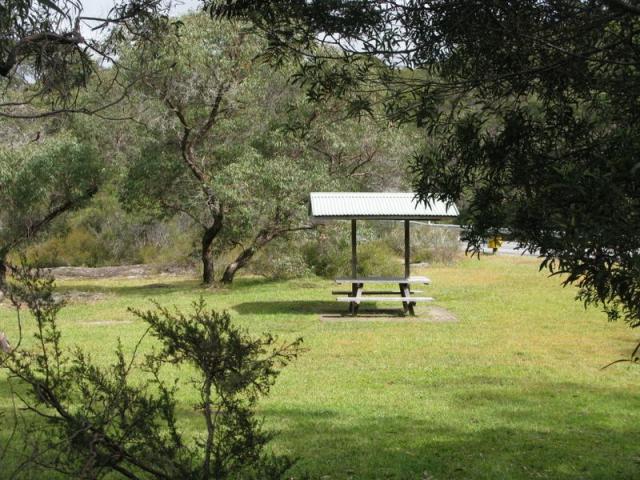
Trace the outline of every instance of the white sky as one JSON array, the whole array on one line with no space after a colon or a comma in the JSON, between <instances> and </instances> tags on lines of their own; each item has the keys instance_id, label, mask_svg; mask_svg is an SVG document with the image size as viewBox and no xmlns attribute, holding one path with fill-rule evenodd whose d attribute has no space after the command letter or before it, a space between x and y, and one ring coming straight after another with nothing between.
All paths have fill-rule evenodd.
<instances>
[{"instance_id":1,"label":"white sky","mask_svg":"<svg viewBox=\"0 0 640 480\"><path fill-rule=\"evenodd\" d=\"M113 7L116 2L115 0L82 0L83 8L84 8L83 15L87 16L100 17L106 16L111 8ZM171 13L177 16L201 8L201 2L198 0L172 0L172 4Z\"/></svg>"},{"instance_id":2,"label":"white sky","mask_svg":"<svg viewBox=\"0 0 640 480\"><path fill-rule=\"evenodd\" d=\"M83 7L82 16L95 17L102 18L107 16L109 12L116 2L116 0L81 0ZM197 10L201 8L202 4L201 0L170 0L172 4L171 10L171 15L178 16L182 15L188 12ZM90 27L84 21L81 27L81 31L86 38L94 38L95 33L89 30ZM127 0L121 0L121 3Z\"/></svg>"}]
</instances>

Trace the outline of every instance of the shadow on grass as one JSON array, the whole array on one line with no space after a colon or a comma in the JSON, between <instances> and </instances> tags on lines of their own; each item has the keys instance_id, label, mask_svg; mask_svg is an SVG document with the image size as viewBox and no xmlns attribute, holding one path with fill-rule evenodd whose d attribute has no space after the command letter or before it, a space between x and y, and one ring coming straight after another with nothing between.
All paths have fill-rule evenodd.
<instances>
[{"instance_id":1,"label":"shadow on grass","mask_svg":"<svg viewBox=\"0 0 640 480\"><path fill-rule=\"evenodd\" d=\"M637 444L640 433L637 411L640 405L636 393L621 389L591 388L580 384L558 383L539 384L539 391L517 392L513 385L499 393L474 386L472 398L483 400L487 410L474 409L473 400L462 405L455 401L451 406L451 420L447 422L447 417L435 417L431 420L390 412L384 409L374 416L347 415L340 411L275 408L264 412L273 419L278 433L278 442L288 450L301 458L298 471L308 471L313 479L328 475L333 479L363 478L414 479L519 479L544 478L564 480L575 479L625 479L640 478L640 448ZM625 422L616 422L616 416L634 414ZM573 406L576 398L583 398L582 407Z\"/></svg>"},{"instance_id":2,"label":"shadow on grass","mask_svg":"<svg viewBox=\"0 0 640 480\"><path fill-rule=\"evenodd\" d=\"M284 314L336 314L346 312L347 308L345 304L340 304L334 301L310 300L296 300L294 301L266 301L244 302L233 306L233 310L241 314L269 315Z\"/></svg>"},{"instance_id":3,"label":"shadow on grass","mask_svg":"<svg viewBox=\"0 0 640 480\"><path fill-rule=\"evenodd\" d=\"M145 284L131 285L120 285L116 284L108 285L97 285L89 283L85 284L79 282L73 285L57 285L55 290L59 293L66 294L80 291L83 292L110 295L115 295L124 297L139 296L153 296L177 293L204 294L216 292L217 290L208 288L204 286L196 280L181 280L179 281L172 281L165 283L157 281L151 281ZM226 291L222 289L218 291Z\"/></svg>"},{"instance_id":4,"label":"shadow on grass","mask_svg":"<svg viewBox=\"0 0 640 480\"><path fill-rule=\"evenodd\" d=\"M638 479L640 452L637 441L640 437L639 402L636 391L559 382L542 382L523 388L517 381L497 391L490 387L503 384L500 379L484 376L469 376L468 398L452 401L448 410L451 416L434 416L427 418L382 408L375 414L363 415L354 409L339 409L315 405L306 408L268 407L262 410L277 435L277 443L300 460L291 478L306 470L310 478L353 479L525 479L542 478L564 480L591 479ZM181 405L180 415L196 428L202 428L191 409ZM0 379L0 393L6 409L8 393L5 379ZM9 430L0 430L0 446L8 440ZM14 451L15 458L4 459L9 467L16 463L19 452ZM477 409L478 403L488 404L488 410ZM624 416L626 421L614 422L617 416Z\"/></svg>"},{"instance_id":5,"label":"shadow on grass","mask_svg":"<svg viewBox=\"0 0 640 480\"><path fill-rule=\"evenodd\" d=\"M365 307L361 306L355 318L349 313L347 304L343 302L315 300L297 300L295 301L266 301L244 302L233 306L233 310L240 314L261 315L306 314L316 314L324 321L352 321L377 319L390 320L420 320L424 315L424 309L418 309L416 317L407 316L400 308L387 308L379 307L377 302L367 302Z\"/></svg>"},{"instance_id":6,"label":"shadow on grass","mask_svg":"<svg viewBox=\"0 0 640 480\"><path fill-rule=\"evenodd\" d=\"M175 278L133 279L126 278L122 279L122 284L118 284L117 279L104 279L104 284L96 284L96 279L90 279L85 282L80 279L73 279L73 284L63 283L57 284L56 291L62 294L79 291L92 293L107 294L122 296L149 296L175 293L204 294L202 295L233 293L245 289L269 285L276 285L282 281L266 279L261 277L241 277L230 285L216 284L212 286L204 285L198 278L176 279ZM127 283L131 280L137 281L136 285ZM317 285L310 283L306 287L316 287Z\"/></svg>"}]
</instances>

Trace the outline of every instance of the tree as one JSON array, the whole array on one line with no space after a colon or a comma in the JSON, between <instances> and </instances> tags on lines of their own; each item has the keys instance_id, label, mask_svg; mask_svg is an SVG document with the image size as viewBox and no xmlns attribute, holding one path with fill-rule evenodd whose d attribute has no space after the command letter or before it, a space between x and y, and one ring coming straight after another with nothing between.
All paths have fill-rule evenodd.
<instances>
[{"instance_id":1,"label":"tree","mask_svg":"<svg viewBox=\"0 0 640 480\"><path fill-rule=\"evenodd\" d=\"M83 3L79 0L9 0L0 4L0 116L11 118L30 118L45 117L58 113L78 112L88 114L99 114L123 99L124 93L132 86L121 83L118 75L111 75L118 67L118 56L115 47L124 37L135 41L142 50L158 36L170 34L172 25L167 16L169 4L161 0L124 0L115 4L103 19L83 15ZM78 95L90 81L95 79L105 95L93 102L81 101L87 99ZM115 100L108 94L114 89L121 93Z\"/></svg>"},{"instance_id":2,"label":"tree","mask_svg":"<svg viewBox=\"0 0 640 480\"><path fill-rule=\"evenodd\" d=\"M317 99L347 92L365 106L372 81L387 93L383 101L391 118L420 124L437 142L415 156L415 185L424 202L436 197L452 202L463 197L468 206L465 219L471 248L479 250L482 240L505 228L523 248L542 254L542 267L565 275L565 283L577 283L582 301L602 305L612 319L622 316L633 326L640 325L640 236L640 200L638 70L640 4L632 0L498 1L481 0L465 2L414 0L404 2L342 1L325 2L289 0L260 2L228 1L209 3L213 15L249 18L270 42L267 51L271 58L294 57L300 61L300 77L309 82ZM331 62L318 52L317 41L332 44Z\"/></svg>"},{"instance_id":3,"label":"tree","mask_svg":"<svg viewBox=\"0 0 640 480\"><path fill-rule=\"evenodd\" d=\"M0 203L3 207L0 211L0 287L4 286L7 269L7 256L14 249L32 240L48 228L54 220L63 214L81 206L97 192L103 176L103 168L100 155L90 144L78 142L70 133L63 132L49 136L46 132L43 139L21 144L9 144L0 148Z\"/></svg>"},{"instance_id":4,"label":"tree","mask_svg":"<svg viewBox=\"0 0 640 480\"><path fill-rule=\"evenodd\" d=\"M225 207L213 184L215 173L231 161L222 148L234 144L219 131L229 133L227 125L242 106L242 96L251 91L247 81L253 68L252 59L257 50L255 40L245 34L238 25L228 22L210 22L201 16L186 17L179 38L168 38L156 45L155 52L141 54L135 47L126 54L131 71L145 72L144 88L140 92L139 100L155 104L158 108L142 120L162 131L160 138L151 138L144 154L133 170L123 197L127 203L176 212L185 212L202 228L201 255L203 267L203 281L208 284L214 281L213 242L222 229Z\"/></svg>"},{"instance_id":5,"label":"tree","mask_svg":"<svg viewBox=\"0 0 640 480\"><path fill-rule=\"evenodd\" d=\"M180 37L159 45L152 59L132 53L122 63L139 75L148 68L158 73L146 75L145 87L133 101L147 104L147 110L138 118L149 127L141 131L138 141L145 145L132 162L121 195L128 208L145 210L158 215L187 214L202 231L201 255L204 283L214 281L214 257L219 253L235 251L237 256L223 269L222 282L231 283L237 271L245 266L259 250L275 239L308 228L308 191L340 184L351 184L375 177L380 182L383 160L397 172L397 159L404 149L399 145L404 138L370 118L344 120L342 112L334 106L319 107L306 102L303 90L289 81L290 70L285 64L277 71L254 60L262 41L244 32L244 25L223 21L213 23L204 16L184 17Z\"/></svg>"}]
</instances>

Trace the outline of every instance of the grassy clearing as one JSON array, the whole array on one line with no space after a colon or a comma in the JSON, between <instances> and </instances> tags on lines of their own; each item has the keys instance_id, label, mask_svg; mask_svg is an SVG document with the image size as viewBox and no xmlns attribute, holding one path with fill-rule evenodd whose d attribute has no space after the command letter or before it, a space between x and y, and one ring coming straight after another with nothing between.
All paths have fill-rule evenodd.
<instances>
[{"instance_id":1,"label":"grassy clearing","mask_svg":"<svg viewBox=\"0 0 640 480\"><path fill-rule=\"evenodd\" d=\"M241 278L231 289L203 290L194 279L164 277L140 280L59 281L60 290L91 291L100 294L95 302L70 304L60 315L64 338L89 350L99 362L110 359L118 336L130 350L143 331L143 324L127 313L126 307L148 308L151 299L184 308L202 293L213 308L232 310L235 319L255 332L270 331L290 340L303 335L308 352L282 374L271 396L260 404L268 426L280 432L273 448L301 457L295 471L308 471L312 478L343 479L531 479L628 479L640 477L640 424L639 369L623 365L600 371L600 366L628 354L638 336L623 324L610 324L598 310L585 310L573 300L574 290L561 288L558 280L538 272L536 260L518 257L485 257L481 261L466 259L454 266L431 268L423 272L434 281L428 293L460 319L459 323L432 324L408 321L320 323L319 314L346 308L331 301L332 282L319 280L269 282L255 278ZM0 330L15 333L13 312L0 306ZM185 420L189 420L194 399L188 391L183 398ZM0 379L0 408L8 408L6 380Z\"/></svg>"}]
</instances>

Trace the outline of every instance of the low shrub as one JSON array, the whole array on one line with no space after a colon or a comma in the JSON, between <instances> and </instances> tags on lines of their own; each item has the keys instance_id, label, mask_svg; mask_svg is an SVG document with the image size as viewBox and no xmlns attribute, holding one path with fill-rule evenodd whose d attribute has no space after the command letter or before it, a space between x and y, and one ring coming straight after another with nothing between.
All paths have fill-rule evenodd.
<instances>
[{"instance_id":1,"label":"low shrub","mask_svg":"<svg viewBox=\"0 0 640 480\"><path fill-rule=\"evenodd\" d=\"M307 242L303 249L303 254L308 268L316 275L327 278L334 278L338 276L351 276L351 245L349 237L345 233L332 229L327 231L321 231L316 238ZM396 276L403 274L403 268L398 255L384 240L371 240L359 237L359 242L357 248L357 271L359 276Z\"/></svg>"},{"instance_id":2,"label":"low shrub","mask_svg":"<svg viewBox=\"0 0 640 480\"><path fill-rule=\"evenodd\" d=\"M357 271L359 276L402 276L404 272L404 267L398 256L392 248L383 240L377 240L359 245L357 252Z\"/></svg>"},{"instance_id":3,"label":"low shrub","mask_svg":"<svg viewBox=\"0 0 640 480\"><path fill-rule=\"evenodd\" d=\"M137 354L142 337L130 357L126 355L120 342L113 355L113 363L108 366L97 365L86 351L65 347L56 317L63 306L54 294L53 279L27 268L15 268L7 293L17 313L26 306L34 317L16 339L14 347L0 351L0 374L10 376L20 392L15 395L16 415L28 412L34 415L21 417L16 425L25 441L24 445L1 445L0 453L19 449L23 460L14 472L6 470L6 478L15 478L19 472L26 478L47 478L50 472L59 472L70 478L126 478L144 480L186 479L271 480L283 479L293 462L289 457L271 454L266 447L273 435L264 429L257 413L257 401L268 394L281 370L301 353L301 338L288 343L268 334L257 336L234 324L228 313L209 310L202 298L188 312L158 306L149 311L129 311L148 325L146 331L155 341L155 350L145 355ZM195 430L179 418L178 398L186 388L199 393L193 409L200 424ZM166 380L169 368L189 369L186 381ZM36 341L30 346L22 346L22 332L31 332Z\"/></svg>"},{"instance_id":4,"label":"low shrub","mask_svg":"<svg viewBox=\"0 0 640 480\"><path fill-rule=\"evenodd\" d=\"M460 254L459 230L456 228L449 228L412 223L411 226L411 258L412 262L444 263L447 264L452 263ZM404 233L403 226L399 224L385 231L383 235L384 241L399 255L404 255Z\"/></svg>"}]
</instances>

